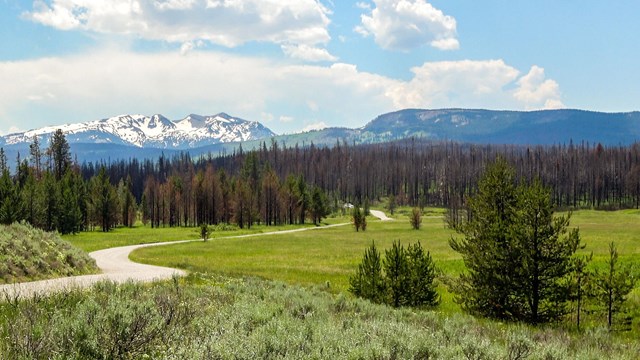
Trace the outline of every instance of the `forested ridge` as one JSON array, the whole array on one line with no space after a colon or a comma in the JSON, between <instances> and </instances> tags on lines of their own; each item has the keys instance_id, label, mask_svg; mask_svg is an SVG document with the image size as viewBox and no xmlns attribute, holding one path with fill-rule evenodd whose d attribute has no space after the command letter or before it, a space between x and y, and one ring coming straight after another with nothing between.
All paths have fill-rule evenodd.
<instances>
[{"instance_id":1,"label":"forested ridge","mask_svg":"<svg viewBox=\"0 0 640 360\"><path fill-rule=\"evenodd\" d=\"M10 173L4 154L0 152L0 223L24 220L44 229L68 233L98 227L105 231L119 225L131 226L138 217L152 226L196 226L202 224L234 223L241 227L249 227L256 223L271 225L310 221L317 223L331 211L338 211L345 202L356 203L375 202L392 195L399 205L450 207L454 213L462 206L467 196L475 193L479 177L489 163L500 157L515 168L517 181L529 182L537 178L552 190L552 204L560 208L605 208L610 209L638 207L640 200L640 145L610 147L585 143L533 147L519 146L473 145L448 142L429 142L415 138L374 145L352 145L338 140L333 147L306 146L286 146L272 140L253 150L191 158L187 152L171 158L163 156L155 160L131 159L108 163L75 163L62 132L56 132L47 149L40 149L36 139L25 157L16 159L19 165Z\"/></svg>"}]
</instances>

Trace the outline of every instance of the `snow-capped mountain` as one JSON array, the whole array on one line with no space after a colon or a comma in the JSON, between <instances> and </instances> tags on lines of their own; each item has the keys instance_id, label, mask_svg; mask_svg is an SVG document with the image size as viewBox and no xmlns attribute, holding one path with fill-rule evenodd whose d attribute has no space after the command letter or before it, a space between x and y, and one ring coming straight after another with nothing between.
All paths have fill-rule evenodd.
<instances>
[{"instance_id":1,"label":"snow-capped mountain","mask_svg":"<svg viewBox=\"0 0 640 360\"><path fill-rule=\"evenodd\" d=\"M34 136L38 136L42 144L47 144L50 137L57 129L61 129L65 134L68 143L107 143L148 148L177 149L188 149L212 144L254 140L276 136L273 132L259 123L236 118L224 113L211 116L203 116L192 114L181 120L172 121L161 115L146 116L142 115L123 115L110 118L82 123L53 126L6 135L0 142L6 145L15 145L25 143L32 143Z\"/></svg>"}]
</instances>

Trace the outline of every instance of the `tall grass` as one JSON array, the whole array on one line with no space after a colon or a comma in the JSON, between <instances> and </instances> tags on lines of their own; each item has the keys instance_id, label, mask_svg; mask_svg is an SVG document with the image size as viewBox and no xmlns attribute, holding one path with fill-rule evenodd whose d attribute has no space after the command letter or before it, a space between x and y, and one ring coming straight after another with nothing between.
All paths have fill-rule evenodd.
<instances>
[{"instance_id":1,"label":"tall grass","mask_svg":"<svg viewBox=\"0 0 640 360\"><path fill-rule=\"evenodd\" d=\"M559 330L477 320L464 314L446 315L433 311L397 310L341 295L333 295L319 288L305 288L252 278L232 279L209 275L193 274L186 279L148 285L103 283L86 292L72 290L46 298L34 298L22 301L11 300L0 305L0 358L7 359L331 359L634 359L640 358L640 345L634 342L621 340L600 329L578 335Z\"/></svg>"}]
</instances>

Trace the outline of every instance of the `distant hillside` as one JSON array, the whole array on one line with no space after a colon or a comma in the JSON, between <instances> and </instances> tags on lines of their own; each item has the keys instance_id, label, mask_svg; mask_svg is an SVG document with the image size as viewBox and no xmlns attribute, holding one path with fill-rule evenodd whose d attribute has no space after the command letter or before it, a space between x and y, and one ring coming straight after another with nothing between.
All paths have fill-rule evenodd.
<instances>
[{"instance_id":1,"label":"distant hillside","mask_svg":"<svg viewBox=\"0 0 640 360\"><path fill-rule=\"evenodd\" d=\"M416 137L428 140L486 144L547 145L587 142L608 145L629 145L640 140L640 112L616 113L606 113L577 110L548 110L527 112L462 109L443 109L435 110L407 109L378 116L361 128L353 129L335 127L294 134L276 135L259 123L233 118L223 113L209 117L191 115L177 122L172 122L162 117L122 116L75 126L66 134L72 150L80 162L87 161L110 161L133 158L157 158L162 154L170 156L186 150L193 156L208 154L216 155L233 152L241 146L247 151L273 141L285 146L307 146L313 143L318 146L331 146L344 141L350 144L378 143L412 137ZM24 159L33 134L41 134L43 147L48 139L44 134L55 131L56 126L19 134L0 137L0 147L4 148L9 160L15 159L19 152ZM102 129L99 137L94 137L96 128ZM166 131L158 131L160 124Z\"/></svg>"},{"instance_id":2,"label":"distant hillside","mask_svg":"<svg viewBox=\"0 0 640 360\"><path fill-rule=\"evenodd\" d=\"M410 109L381 115L363 127L359 138L371 142L377 142L414 136L429 139L462 142L495 144L548 145L587 141L591 143L600 143L610 145L627 145L640 140L640 112L622 113L605 113L576 110L549 110L528 112L454 109L436 110L426 110Z\"/></svg>"}]
</instances>

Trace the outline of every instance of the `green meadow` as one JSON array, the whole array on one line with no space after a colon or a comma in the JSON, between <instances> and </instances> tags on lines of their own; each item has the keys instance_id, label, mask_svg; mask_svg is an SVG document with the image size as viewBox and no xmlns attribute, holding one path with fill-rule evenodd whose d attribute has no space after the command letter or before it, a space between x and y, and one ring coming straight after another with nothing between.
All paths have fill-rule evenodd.
<instances>
[{"instance_id":1,"label":"green meadow","mask_svg":"<svg viewBox=\"0 0 640 360\"><path fill-rule=\"evenodd\" d=\"M425 209L421 230L412 230L408 218L409 208L399 208L393 216L394 220L383 222L368 216L368 230L357 232L349 225L327 228L310 225L270 227L260 225L247 229L212 231L210 240L140 249L131 254L132 260L144 263L179 268L198 273L212 273L234 277L251 276L305 286L319 286L333 293L348 293L349 278L361 260L365 248L373 242L384 252L396 239L405 245L420 241L423 247L430 252L442 274L439 288L442 298L440 311L456 313L459 309L441 281L464 271L464 265L459 255L450 249L448 242L456 233L447 228L443 220L444 210L435 208ZM608 244L612 241L616 242L622 263L631 264L640 264L640 210L603 211L581 210L572 213L571 226L579 228L585 248L579 252L586 254L594 253L592 267L603 267L608 257ZM199 228L152 228L139 224L133 228L118 228L107 234L97 231L64 236L65 240L88 252L111 247L148 243L195 239L199 239ZM325 219L324 225L349 223L349 216L336 215ZM305 228L314 228L308 231L269 235L263 234L276 231ZM640 302L637 289L632 297L632 301ZM238 235L264 235L237 238Z\"/></svg>"}]
</instances>

